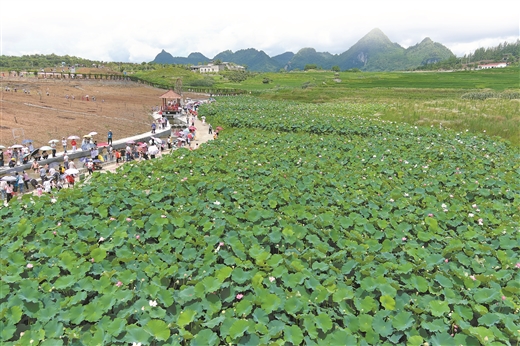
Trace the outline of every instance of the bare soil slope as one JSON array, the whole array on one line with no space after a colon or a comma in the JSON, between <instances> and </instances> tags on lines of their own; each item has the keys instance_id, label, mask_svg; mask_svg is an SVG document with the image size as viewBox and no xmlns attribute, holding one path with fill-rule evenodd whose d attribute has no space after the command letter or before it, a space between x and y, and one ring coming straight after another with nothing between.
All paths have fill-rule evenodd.
<instances>
[{"instance_id":1,"label":"bare soil slope","mask_svg":"<svg viewBox=\"0 0 520 346\"><path fill-rule=\"evenodd\" d=\"M6 146L20 144L24 138L34 140L34 147L48 145L49 140L75 135L82 136L93 131L98 133L95 139L100 142L106 141L106 134L110 129L114 134L114 139L122 138L149 131L152 120L151 114L153 106L160 106L163 101L159 98L166 90L159 89L128 81L106 80L42 79L31 77L1 78L0 117L0 144ZM198 98L197 95L185 95L184 97Z\"/></svg>"}]
</instances>

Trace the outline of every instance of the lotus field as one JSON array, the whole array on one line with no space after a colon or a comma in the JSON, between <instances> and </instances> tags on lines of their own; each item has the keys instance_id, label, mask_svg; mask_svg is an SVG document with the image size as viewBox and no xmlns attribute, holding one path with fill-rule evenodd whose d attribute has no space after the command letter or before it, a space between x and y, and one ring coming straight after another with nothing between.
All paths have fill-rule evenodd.
<instances>
[{"instance_id":1,"label":"lotus field","mask_svg":"<svg viewBox=\"0 0 520 346\"><path fill-rule=\"evenodd\" d=\"M520 334L520 156L517 150L499 139L381 121L375 115L382 106L339 104L314 105L267 101L244 97L229 97L201 107L200 112L214 126L224 126L221 136L193 151L180 149L159 159L124 165L116 174L108 173L95 176L88 184L61 191L52 202L50 196L25 197L0 210L1 240L0 332L2 345L358 345L518 345Z\"/></svg>"}]
</instances>

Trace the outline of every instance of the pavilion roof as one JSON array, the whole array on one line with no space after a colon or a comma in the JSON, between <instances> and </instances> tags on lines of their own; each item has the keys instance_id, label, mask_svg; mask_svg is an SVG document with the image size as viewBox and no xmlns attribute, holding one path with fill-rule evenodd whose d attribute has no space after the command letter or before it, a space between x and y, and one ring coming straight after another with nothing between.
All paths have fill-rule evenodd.
<instances>
[{"instance_id":1,"label":"pavilion roof","mask_svg":"<svg viewBox=\"0 0 520 346\"><path fill-rule=\"evenodd\" d=\"M165 99L180 99L181 97L180 95L176 93L172 90L168 90L167 92L160 96L160 98Z\"/></svg>"}]
</instances>

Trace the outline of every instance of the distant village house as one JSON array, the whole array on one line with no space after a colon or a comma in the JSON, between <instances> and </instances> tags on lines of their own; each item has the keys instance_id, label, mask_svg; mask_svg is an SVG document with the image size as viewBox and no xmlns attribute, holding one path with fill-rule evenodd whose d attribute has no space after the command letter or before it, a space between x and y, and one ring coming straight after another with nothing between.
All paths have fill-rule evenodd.
<instances>
[{"instance_id":1,"label":"distant village house","mask_svg":"<svg viewBox=\"0 0 520 346\"><path fill-rule=\"evenodd\" d=\"M220 64L212 64L212 63L205 65L195 65L191 66L191 70L195 72L206 73L217 73L224 70L229 70L244 71L245 67L238 65L233 64L226 62L224 62Z\"/></svg>"},{"instance_id":2,"label":"distant village house","mask_svg":"<svg viewBox=\"0 0 520 346\"><path fill-rule=\"evenodd\" d=\"M491 63L479 65L478 66L479 69L484 69L499 68L503 68L507 67L507 63L503 62L499 62L501 63Z\"/></svg>"}]
</instances>

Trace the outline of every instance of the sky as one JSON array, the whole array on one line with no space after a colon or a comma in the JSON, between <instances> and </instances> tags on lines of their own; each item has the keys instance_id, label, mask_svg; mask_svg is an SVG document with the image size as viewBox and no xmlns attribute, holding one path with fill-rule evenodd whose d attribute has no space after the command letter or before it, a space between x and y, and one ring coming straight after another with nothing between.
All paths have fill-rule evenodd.
<instances>
[{"instance_id":1,"label":"sky","mask_svg":"<svg viewBox=\"0 0 520 346\"><path fill-rule=\"evenodd\" d=\"M488 48L504 42L514 42L520 38L520 0L487 1L443 0L430 1L376 0L319 0L315 1L271 0L212 0L169 1L159 0L134 1L98 0L83 1L45 0L0 0L0 55L19 56L33 54L50 54L75 56L91 60L140 63L152 61L163 49L174 56L186 57L193 52L201 53L210 59L222 51L255 48L273 56L289 51L296 53L303 48L311 47L320 52L339 54L347 50L372 29L379 28L393 41L406 48L418 43L427 37L446 46L458 57L468 54L481 47Z\"/></svg>"}]
</instances>

